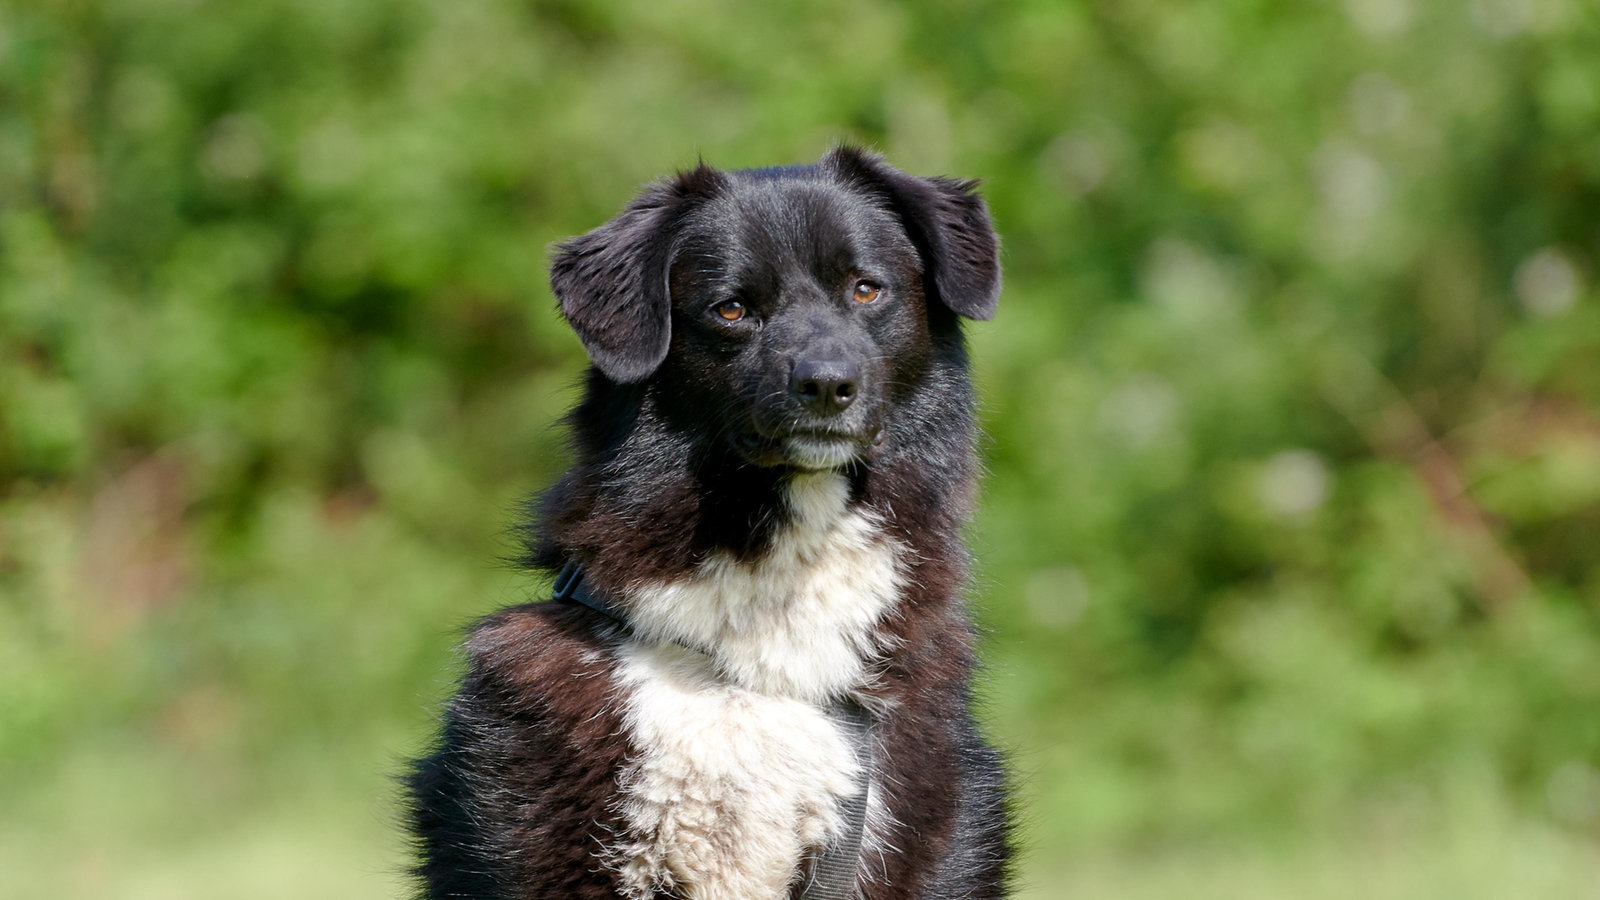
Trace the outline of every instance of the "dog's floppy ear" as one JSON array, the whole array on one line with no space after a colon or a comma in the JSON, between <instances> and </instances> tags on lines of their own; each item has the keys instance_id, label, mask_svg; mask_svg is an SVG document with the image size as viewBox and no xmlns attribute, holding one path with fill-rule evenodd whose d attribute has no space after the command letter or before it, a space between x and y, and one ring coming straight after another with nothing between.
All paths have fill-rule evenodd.
<instances>
[{"instance_id":1,"label":"dog's floppy ear","mask_svg":"<svg viewBox=\"0 0 1600 900\"><path fill-rule=\"evenodd\" d=\"M611 221L585 234L559 244L551 265L550 282L562 313L582 341L594 365L609 379L621 383L640 381L654 372L667 354L671 338L668 272L677 223L696 199L709 195L722 181L721 173L703 165L668 182L650 186Z\"/></svg>"},{"instance_id":2,"label":"dog's floppy ear","mask_svg":"<svg viewBox=\"0 0 1600 900\"><path fill-rule=\"evenodd\" d=\"M961 316L983 320L992 318L996 309L1001 282L997 237L984 202L976 192L977 181L907 175L891 167L877 155L849 146L841 146L831 151L823 161L845 180L884 196L904 224L925 263L925 286L931 297Z\"/></svg>"}]
</instances>

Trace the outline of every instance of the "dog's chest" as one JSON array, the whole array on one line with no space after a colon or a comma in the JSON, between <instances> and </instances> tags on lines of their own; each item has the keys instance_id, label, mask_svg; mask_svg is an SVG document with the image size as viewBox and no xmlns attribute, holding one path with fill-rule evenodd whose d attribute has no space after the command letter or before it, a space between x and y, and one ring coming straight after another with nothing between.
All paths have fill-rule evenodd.
<instances>
[{"instance_id":1,"label":"dog's chest","mask_svg":"<svg viewBox=\"0 0 1600 900\"><path fill-rule=\"evenodd\" d=\"M821 844L840 827L838 802L858 790L858 765L848 738L821 709L797 699L764 695L727 684L686 651L635 647L623 664L623 682L630 693L627 721L639 755L623 774L625 839L612 849L614 862L630 895L646 898L667 887L698 900L782 898L806 848Z\"/></svg>"},{"instance_id":2,"label":"dog's chest","mask_svg":"<svg viewBox=\"0 0 1600 900\"><path fill-rule=\"evenodd\" d=\"M827 713L828 703L866 682L879 652L875 626L899 595L901 551L880 536L872 518L845 510L845 488L838 476L817 476L790 489L793 518L766 558L753 564L710 559L691 580L640 587L630 596L638 639L619 650L619 673L630 736L639 752L621 778L624 832L609 851L629 895L647 897L668 886L698 900L783 898L807 850L820 846L841 829L840 802L865 788L852 741L843 725Z\"/></svg>"}]
</instances>

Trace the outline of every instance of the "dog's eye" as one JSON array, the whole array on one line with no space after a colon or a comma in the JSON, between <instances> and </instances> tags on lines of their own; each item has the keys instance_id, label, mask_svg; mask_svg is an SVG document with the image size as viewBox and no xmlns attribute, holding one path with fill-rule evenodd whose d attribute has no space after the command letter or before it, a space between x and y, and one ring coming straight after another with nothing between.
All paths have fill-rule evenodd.
<instances>
[{"instance_id":1,"label":"dog's eye","mask_svg":"<svg viewBox=\"0 0 1600 900\"><path fill-rule=\"evenodd\" d=\"M713 312L722 319L729 322L736 322L742 320L746 314L746 307L738 301L728 301L717 305L713 308Z\"/></svg>"},{"instance_id":2,"label":"dog's eye","mask_svg":"<svg viewBox=\"0 0 1600 900\"><path fill-rule=\"evenodd\" d=\"M877 300L882 294L882 287L867 280L859 280L854 284L852 299L859 303L871 303Z\"/></svg>"}]
</instances>

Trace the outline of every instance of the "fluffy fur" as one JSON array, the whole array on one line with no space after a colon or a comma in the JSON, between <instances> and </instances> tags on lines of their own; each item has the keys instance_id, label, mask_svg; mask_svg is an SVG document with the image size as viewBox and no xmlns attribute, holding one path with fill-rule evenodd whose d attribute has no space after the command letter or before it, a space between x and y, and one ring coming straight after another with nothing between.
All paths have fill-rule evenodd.
<instances>
[{"instance_id":1,"label":"fluffy fur","mask_svg":"<svg viewBox=\"0 0 1600 900\"><path fill-rule=\"evenodd\" d=\"M558 248L551 284L594 364L571 420L575 465L541 500L529 536L529 565L547 571L581 561L589 584L620 608L625 624L581 607L548 602L507 609L477 626L468 643L470 667L446 717L438 749L417 765L410 782L426 897L796 898L811 860L844 830L839 804L863 789L856 753L830 706L848 698L870 711L873 761L857 886L866 899L1002 897L1005 889L1008 827L1001 762L976 731L970 711L973 633L961 599L969 564L959 531L969 512L975 475L973 406L959 319L992 316L1000 287L996 238L972 183L910 176L847 147L813 165L727 173L703 167L648 189L613 221Z\"/></svg>"}]
</instances>

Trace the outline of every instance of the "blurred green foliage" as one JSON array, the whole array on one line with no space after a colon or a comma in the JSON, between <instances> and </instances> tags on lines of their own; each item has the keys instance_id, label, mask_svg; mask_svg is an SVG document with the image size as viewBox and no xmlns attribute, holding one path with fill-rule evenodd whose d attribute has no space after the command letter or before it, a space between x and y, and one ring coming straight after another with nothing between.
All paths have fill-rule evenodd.
<instances>
[{"instance_id":1,"label":"blurred green foliage","mask_svg":"<svg viewBox=\"0 0 1600 900\"><path fill-rule=\"evenodd\" d=\"M975 599L990 630L989 721L1016 761L1031 856L1023 871L1036 897L1315 896L1359 868L1366 896L1577 896L1600 865L1600 289L1600 12L1583 0L926 3L319 0L4 0L0 17L0 860L5 896L383 896L403 863L385 777L422 744L454 673L456 630L475 615L540 590L501 564L517 499L562 469L558 419L584 360L544 287L545 245L607 219L643 182L701 158L727 168L810 160L841 138L868 143L909 171L981 176L1004 240L1008 285L999 320L972 329L989 437Z\"/></svg>"}]
</instances>

